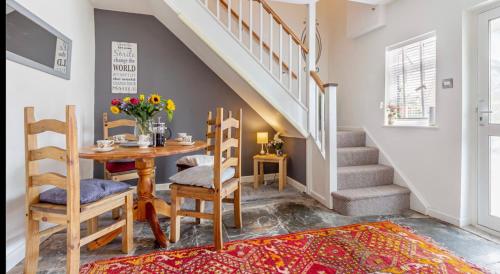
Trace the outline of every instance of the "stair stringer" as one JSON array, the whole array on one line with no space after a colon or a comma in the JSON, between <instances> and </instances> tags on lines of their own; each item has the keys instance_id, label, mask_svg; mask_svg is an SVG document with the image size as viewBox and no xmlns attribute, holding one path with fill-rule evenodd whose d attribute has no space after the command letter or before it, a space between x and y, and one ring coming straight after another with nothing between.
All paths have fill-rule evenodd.
<instances>
[{"instance_id":1,"label":"stair stringer","mask_svg":"<svg viewBox=\"0 0 500 274\"><path fill-rule=\"evenodd\" d=\"M255 59L239 42L234 35L230 34L204 7L194 0L189 1L169 0L149 0L153 15L171 31L212 70L222 79L268 123L272 128L286 136L303 138L308 136L307 126L308 118L308 112L303 105L299 104L293 96L289 94L275 78L265 69Z\"/></svg>"},{"instance_id":2,"label":"stair stringer","mask_svg":"<svg viewBox=\"0 0 500 274\"><path fill-rule=\"evenodd\" d=\"M379 151L379 163L385 165L393 167L394 171L394 176L393 183L400 186L408 188L411 192L410 197L410 208L416 211L427 215L429 208L429 204L413 183L402 173L399 167L390 157L375 139L369 130L365 127L347 127L343 126L338 129L345 130L360 130L365 132L366 138L366 146L376 147Z\"/></svg>"}]
</instances>

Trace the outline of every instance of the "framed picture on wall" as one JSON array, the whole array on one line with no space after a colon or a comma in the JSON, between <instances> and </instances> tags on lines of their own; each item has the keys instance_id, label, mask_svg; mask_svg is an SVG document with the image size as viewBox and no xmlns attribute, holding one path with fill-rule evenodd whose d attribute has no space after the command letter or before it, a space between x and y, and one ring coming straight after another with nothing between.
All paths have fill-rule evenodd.
<instances>
[{"instance_id":1,"label":"framed picture on wall","mask_svg":"<svg viewBox=\"0 0 500 274\"><path fill-rule=\"evenodd\" d=\"M137 93L137 43L122 42L118 42L112 41L112 64L111 68L112 70L111 87L112 93Z\"/></svg>"}]
</instances>

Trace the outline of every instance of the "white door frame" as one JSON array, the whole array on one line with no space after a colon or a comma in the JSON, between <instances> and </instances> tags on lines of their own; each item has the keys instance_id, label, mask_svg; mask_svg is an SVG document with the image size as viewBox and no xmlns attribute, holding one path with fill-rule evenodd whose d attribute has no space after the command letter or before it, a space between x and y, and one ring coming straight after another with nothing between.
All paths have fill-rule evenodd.
<instances>
[{"instance_id":1,"label":"white door frame","mask_svg":"<svg viewBox=\"0 0 500 274\"><path fill-rule=\"evenodd\" d=\"M489 105L490 81L490 36L489 21L500 17L500 8L497 7L478 15L478 89L479 93L478 112L478 135L477 142L478 156L477 177L478 187L477 200L478 204L477 221L478 225L500 232L500 217L490 215L490 201L491 197L490 184L490 136L500 136L500 125L493 125L489 123L490 112Z\"/></svg>"}]
</instances>

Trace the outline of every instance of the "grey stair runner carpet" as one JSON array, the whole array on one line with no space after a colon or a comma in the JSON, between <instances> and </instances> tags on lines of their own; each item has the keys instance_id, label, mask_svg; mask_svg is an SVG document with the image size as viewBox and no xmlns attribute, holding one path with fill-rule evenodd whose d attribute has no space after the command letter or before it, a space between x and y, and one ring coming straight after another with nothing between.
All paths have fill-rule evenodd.
<instances>
[{"instance_id":1,"label":"grey stair runner carpet","mask_svg":"<svg viewBox=\"0 0 500 274\"><path fill-rule=\"evenodd\" d=\"M353 216L385 215L392 214L399 214L409 209L410 203L410 189L393 184L394 174L394 169L389 166L379 164L379 152L377 148L366 146L366 134L362 131L339 131L337 135L338 152L338 191L332 193L334 210L344 215Z\"/></svg>"}]
</instances>

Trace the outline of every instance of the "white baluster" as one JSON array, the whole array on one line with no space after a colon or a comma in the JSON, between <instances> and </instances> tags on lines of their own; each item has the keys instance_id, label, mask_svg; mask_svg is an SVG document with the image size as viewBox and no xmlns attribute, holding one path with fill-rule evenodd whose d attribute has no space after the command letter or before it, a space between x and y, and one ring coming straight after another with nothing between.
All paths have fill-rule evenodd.
<instances>
[{"instance_id":1,"label":"white baluster","mask_svg":"<svg viewBox=\"0 0 500 274\"><path fill-rule=\"evenodd\" d=\"M315 63L316 51L316 38L316 3L312 2L307 4L308 8L307 27L308 47L307 60L307 66L306 75L308 86L307 91L307 102L310 115L309 116L309 132L315 136L312 137L317 138L316 134L317 130L316 123L317 125L316 116L311 114L317 113L316 93L315 91L317 86L310 74L311 71L315 71L316 67Z\"/></svg>"},{"instance_id":2,"label":"white baluster","mask_svg":"<svg viewBox=\"0 0 500 274\"><path fill-rule=\"evenodd\" d=\"M260 22L259 23L260 29L259 34L260 32L260 43L259 48L260 46L259 56L260 54L259 59L262 64L263 60L263 6L262 2L260 2L259 9L259 18Z\"/></svg>"},{"instance_id":3,"label":"white baluster","mask_svg":"<svg viewBox=\"0 0 500 274\"><path fill-rule=\"evenodd\" d=\"M280 23L279 25L279 78L280 82L282 82L283 74L283 65L282 67L283 61L282 57L283 53L283 27Z\"/></svg>"},{"instance_id":4,"label":"white baluster","mask_svg":"<svg viewBox=\"0 0 500 274\"><path fill-rule=\"evenodd\" d=\"M293 35L289 34L289 49L288 73L288 78L289 76L288 82L289 80L288 85L289 91L292 91L292 66L293 62L292 57L292 49L293 51L292 45L293 39L292 41L292 36Z\"/></svg>"},{"instance_id":5,"label":"white baluster","mask_svg":"<svg viewBox=\"0 0 500 274\"><path fill-rule=\"evenodd\" d=\"M233 33L232 32L231 27L232 20L231 16L231 12L232 0L228 0L228 12L227 16L228 24L228 28L229 32Z\"/></svg>"},{"instance_id":6,"label":"white baluster","mask_svg":"<svg viewBox=\"0 0 500 274\"><path fill-rule=\"evenodd\" d=\"M249 46L250 52L253 52L253 16L253 0L250 0L249 3L249 35L250 33Z\"/></svg>"},{"instance_id":7,"label":"white baluster","mask_svg":"<svg viewBox=\"0 0 500 274\"><path fill-rule=\"evenodd\" d=\"M220 0L216 0L216 14L218 21L220 18Z\"/></svg>"},{"instance_id":8,"label":"white baluster","mask_svg":"<svg viewBox=\"0 0 500 274\"><path fill-rule=\"evenodd\" d=\"M269 14L270 21L269 22L270 26L269 33L269 68L272 75L273 72L273 66L274 62L273 57L273 33L274 17L271 15L273 14Z\"/></svg>"},{"instance_id":9,"label":"white baluster","mask_svg":"<svg viewBox=\"0 0 500 274\"><path fill-rule=\"evenodd\" d=\"M302 90L302 78L301 80L302 74L301 62L302 60L302 48L300 44L298 44L298 64L297 73L298 91L298 96L299 102L302 102L302 94L301 96Z\"/></svg>"},{"instance_id":10,"label":"white baluster","mask_svg":"<svg viewBox=\"0 0 500 274\"><path fill-rule=\"evenodd\" d=\"M239 0L239 26L238 24L239 32L239 39L241 43L242 41L243 32L242 25L242 17L243 19L242 6L243 0Z\"/></svg>"}]
</instances>

